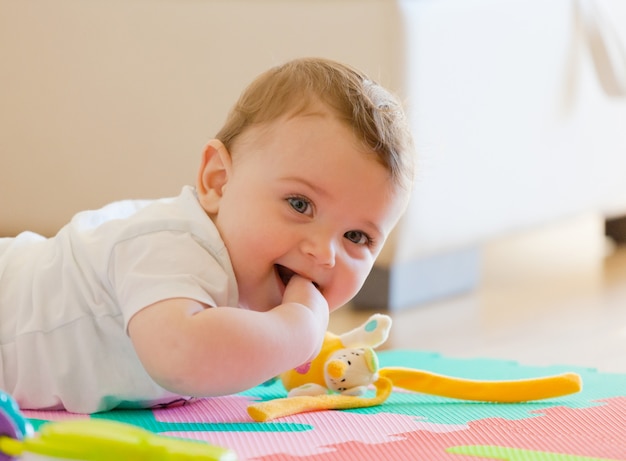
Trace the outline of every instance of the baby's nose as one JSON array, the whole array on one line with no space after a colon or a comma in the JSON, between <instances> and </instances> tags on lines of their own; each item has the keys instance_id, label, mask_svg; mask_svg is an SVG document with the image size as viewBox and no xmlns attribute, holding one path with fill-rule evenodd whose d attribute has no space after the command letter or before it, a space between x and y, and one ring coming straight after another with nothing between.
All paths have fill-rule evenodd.
<instances>
[{"instance_id":1,"label":"baby's nose","mask_svg":"<svg viewBox=\"0 0 626 461\"><path fill-rule=\"evenodd\" d=\"M305 247L304 249L305 253L313 257L318 264L329 267L335 267L336 253L335 242L329 238L321 236L314 236L306 241Z\"/></svg>"}]
</instances>

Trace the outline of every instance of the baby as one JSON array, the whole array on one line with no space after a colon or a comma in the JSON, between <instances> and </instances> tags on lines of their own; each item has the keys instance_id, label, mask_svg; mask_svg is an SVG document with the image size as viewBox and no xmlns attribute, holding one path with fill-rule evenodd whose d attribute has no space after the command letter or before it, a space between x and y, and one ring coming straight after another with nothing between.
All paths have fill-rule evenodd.
<instances>
[{"instance_id":1,"label":"baby","mask_svg":"<svg viewBox=\"0 0 626 461\"><path fill-rule=\"evenodd\" d=\"M63 409L89 414L118 407L134 408L164 405L194 397L223 395L243 391L311 360L320 351L330 312L348 302L360 289L384 243L406 206L412 183L414 155L410 132L400 104L384 89L351 67L323 59L298 59L263 73L244 91L221 130L204 151L194 187L186 186L177 198L115 202L99 210L79 213L51 239L27 232L0 241L0 388L11 394L24 409Z\"/></svg>"}]
</instances>

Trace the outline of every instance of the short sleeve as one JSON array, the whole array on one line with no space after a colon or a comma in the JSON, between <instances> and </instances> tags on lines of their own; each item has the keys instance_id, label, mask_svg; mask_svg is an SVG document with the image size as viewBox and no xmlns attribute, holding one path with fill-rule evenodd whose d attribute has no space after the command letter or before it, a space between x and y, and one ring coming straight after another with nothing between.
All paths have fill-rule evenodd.
<instances>
[{"instance_id":1,"label":"short sleeve","mask_svg":"<svg viewBox=\"0 0 626 461\"><path fill-rule=\"evenodd\" d=\"M126 328L132 316L145 307L160 301L173 298L190 298L210 306L226 305L232 298L229 288L229 277L220 258L198 242L191 233L172 231L161 231L138 236L120 242L113 248L109 266L109 277L112 288L123 315Z\"/></svg>"}]
</instances>

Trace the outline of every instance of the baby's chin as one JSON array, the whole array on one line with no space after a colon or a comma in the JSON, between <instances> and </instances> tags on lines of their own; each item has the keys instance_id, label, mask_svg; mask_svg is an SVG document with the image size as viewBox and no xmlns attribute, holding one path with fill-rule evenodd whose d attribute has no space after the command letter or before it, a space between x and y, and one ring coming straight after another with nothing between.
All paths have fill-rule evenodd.
<instances>
[{"instance_id":1,"label":"baby's chin","mask_svg":"<svg viewBox=\"0 0 626 461\"><path fill-rule=\"evenodd\" d=\"M352 294L354 295L348 296L343 296L338 300L337 297L333 297L325 296L327 302L329 307L329 312L333 312L338 309L348 305L353 299L357 293Z\"/></svg>"},{"instance_id":2,"label":"baby's chin","mask_svg":"<svg viewBox=\"0 0 626 461\"><path fill-rule=\"evenodd\" d=\"M329 312L333 312L341 307L346 305L347 303L347 302L337 305L333 305L329 304Z\"/></svg>"}]
</instances>

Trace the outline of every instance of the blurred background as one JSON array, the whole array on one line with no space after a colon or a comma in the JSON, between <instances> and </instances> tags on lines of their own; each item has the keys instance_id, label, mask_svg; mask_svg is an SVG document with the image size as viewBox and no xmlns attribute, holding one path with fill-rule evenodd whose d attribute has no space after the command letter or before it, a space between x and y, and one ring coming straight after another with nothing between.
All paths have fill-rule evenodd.
<instances>
[{"instance_id":1,"label":"blurred background","mask_svg":"<svg viewBox=\"0 0 626 461\"><path fill-rule=\"evenodd\" d=\"M605 235L605 221L618 222L626 213L626 2L613 0L161 0L0 0L0 236L11 236L27 229L51 236L77 212L124 198L152 198L176 195L184 184L192 184L204 145L221 127L227 112L245 85L266 68L299 56L324 56L357 66L405 100L418 151L418 176L410 206L353 305L334 314L331 326L339 332L359 322L373 310L390 312L398 320L388 347L418 347L459 355L496 355L523 360L567 361L626 371L626 263L623 249Z\"/></svg>"}]
</instances>

